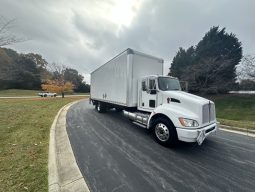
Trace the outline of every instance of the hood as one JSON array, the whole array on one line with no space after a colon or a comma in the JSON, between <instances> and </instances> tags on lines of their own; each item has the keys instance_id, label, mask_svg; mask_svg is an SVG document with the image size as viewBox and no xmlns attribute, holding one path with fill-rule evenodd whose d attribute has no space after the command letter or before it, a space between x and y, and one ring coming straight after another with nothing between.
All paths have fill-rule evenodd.
<instances>
[{"instance_id":1,"label":"hood","mask_svg":"<svg viewBox=\"0 0 255 192\"><path fill-rule=\"evenodd\" d=\"M163 91L161 92L162 96L162 104L168 104L171 109L171 106L181 107L179 108L188 111L193 114L193 118L194 116L198 117L195 119L200 119L199 122L200 126L201 124L201 118L203 106L208 104L209 103L209 100L202 97L197 96L192 94L181 91ZM213 102L210 101L212 104Z\"/></svg>"},{"instance_id":2,"label":"hood","mask_svg":"<svg viewBox=\"0 0 255 192\"><path fill-rule=\"evenodd\" d=\"M205 98L191 94L186 92L180 91L164 91L163 93L164 95L169 97L172 98L180 100L180 102L184 101L182 102L188 101L194 103L204 105L202 104L206 104L210 101L212 104L213 102Z\"/></svg>"}]
</instances>

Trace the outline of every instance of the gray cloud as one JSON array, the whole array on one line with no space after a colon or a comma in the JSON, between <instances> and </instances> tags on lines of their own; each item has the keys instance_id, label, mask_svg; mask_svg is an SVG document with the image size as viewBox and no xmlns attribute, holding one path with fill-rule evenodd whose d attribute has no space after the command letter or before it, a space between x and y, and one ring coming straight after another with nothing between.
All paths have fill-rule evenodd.
<instances>
[{"instance_id":1,"label":"gray cloud","mask_svg":"<svg viewBox=\"0 0 255 192\"><path fill-rule=\"evenodd\" d=\"M179 47L187 48L192 45L195 45L212 26L217 25L221 27L226 27L227 32L234 32L243 44L244 50L244 54L255 54L255 27L254 22L255 14L253 10L255 6L255 1L251 0L236 1L228 0L217 0L213 1L207 0L200 1L196 0L187 0L155 1L151 0L143 1L141 5L129 26L119 26L104 17L115 3L113 0L105 1L83 1L79 0L73 1L54 1L48 0L44 1L12 0L6 1L0 0L1 5L0 10L1 15L8 19L16 18L16 24L12 31L18 36L30 39L25 42L8 46L20 52L35 52L40 54L50 62L60 62L77 69L81 73L85 74L89 73L120 52L129 47L163 58L165 61L165 71L166 73L172 59Z\"/></svg>"}]
</instances>

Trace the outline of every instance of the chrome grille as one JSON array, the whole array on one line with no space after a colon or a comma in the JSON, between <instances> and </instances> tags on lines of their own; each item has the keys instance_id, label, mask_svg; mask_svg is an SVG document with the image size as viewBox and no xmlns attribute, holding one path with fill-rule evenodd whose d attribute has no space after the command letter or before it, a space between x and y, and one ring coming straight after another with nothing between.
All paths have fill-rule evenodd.
<instances>
[{"instance_id":1,"label":"chrome grille","mask_svg":"<svg viewBox=\"0 0 255 192\"><path fill-rule=\"evenodd\" d=\"M202 116L202 122L203 124L208 123L215 120L215 105L213 103L209 103L204 105L203 104L202 113L203 113Z\"/></svg>"}]
</instances>

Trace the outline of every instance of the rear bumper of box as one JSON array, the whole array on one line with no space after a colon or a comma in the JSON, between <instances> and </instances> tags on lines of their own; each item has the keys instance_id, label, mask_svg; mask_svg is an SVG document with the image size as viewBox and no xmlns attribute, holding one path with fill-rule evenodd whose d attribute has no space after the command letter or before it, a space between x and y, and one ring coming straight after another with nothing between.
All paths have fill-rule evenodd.
<instances>
[{"instance_id":1,"label":"rear bumper of box","mask_svg":"<svg viewBox=\"0 0 255 192\"><path fill-rule=\"evenodd\" d=\"M197 142L197 139L200 132L203 131L205 132L205 137L209 136L210 134L215 133L218 129L219 125L218 123L214 123L209 125L208 126L196 129L182 128L176 128L177 132L178 138L180 141L189 142Z\"/></svg>"}]
</instances>

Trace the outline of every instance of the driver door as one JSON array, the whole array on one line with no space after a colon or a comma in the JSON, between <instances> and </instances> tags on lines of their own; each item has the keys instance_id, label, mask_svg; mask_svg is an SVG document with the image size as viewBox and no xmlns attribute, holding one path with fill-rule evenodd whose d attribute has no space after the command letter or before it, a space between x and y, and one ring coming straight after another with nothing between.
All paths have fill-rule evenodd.
<instances>
[{"instance_id":1,"label":"driver door","mask_svg":"<svg viewBox=\"0 0 255 192\"><path fill-rule=\"evenodd\" d=\"M141 84L139 92L140 92L139 99L139 109L146 111L152 112L155 107L156 107L157 101L156 103L157 97L156 79L155 77L148 77L150 78L145 78L140 82Z\"/></svg>"}]
</instances>

